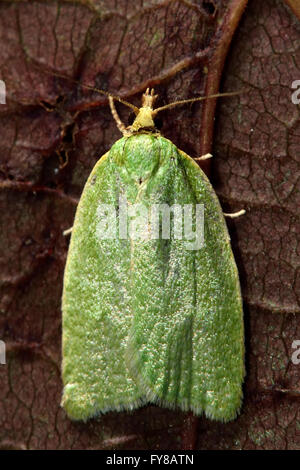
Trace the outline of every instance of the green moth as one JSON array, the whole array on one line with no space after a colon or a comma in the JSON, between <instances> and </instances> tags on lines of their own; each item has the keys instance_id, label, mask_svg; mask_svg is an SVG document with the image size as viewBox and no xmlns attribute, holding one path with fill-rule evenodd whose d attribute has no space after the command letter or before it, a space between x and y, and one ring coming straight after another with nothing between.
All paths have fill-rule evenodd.
<instances>
[{"instance_id":1,"label":"green moth","mask_svg":"<svg viewBox=\"0 0 300 470\"><path fill-rule=\"evenodd\" d=\"M154 116L165 107L154 109L155 94L147 89L140 109L117 98L135 110L136 118L132 126L125 128L117 113L111 95L109 100L113 115L123 135L96 164L86 183L76 212L65 271L62 303L63 317L63 379L64 387L62 404L71 419L86 420L98 414L114 410L132 410L150 402L169 408L177 408L224 422L234 419L241 407L244 372L244 336L242 302L238 274L223 213L217 197L208 179L198 165L155 129ZM190 237L182 237L183 214L190 216L193 212L188 232L191 236L200 227L203 231L194 245ZM132 208L140 209L138 216L133 216ZM197 216L197 208L202 209L202 219Z\"/></svg>"}]
</instances>

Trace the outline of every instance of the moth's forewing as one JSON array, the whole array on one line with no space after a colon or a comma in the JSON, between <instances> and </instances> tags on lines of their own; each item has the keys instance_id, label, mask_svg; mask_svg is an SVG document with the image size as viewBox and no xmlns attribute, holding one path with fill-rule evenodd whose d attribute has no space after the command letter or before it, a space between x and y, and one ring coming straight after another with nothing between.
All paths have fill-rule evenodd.
<instances>
[{"instance_id":1,"label":"moth's forewing","mask_svg":"<svg viewBox=\"0 0 300 470\"><path fill-rule=\"evenodd\" d=\"M128 334L132 320L130 276L130 243L129 239L111 238L101 238L101 233L105 228L99 210L108 205L108 214L113 215L109 208L116 210L122 187L120 175L111 151L101 158L94 168L85 186L76 212L65 271L62 307L63 311L63 376L64 388L62 404L71 418L85 420L100 412L104 412L113 409L133 408L141 404L141 395L124 363L124 357Z\"/></svg>"},{"instance_id":2,"label":"moth's forewing","mask_svg":"<svg viewBox=\"0 0 300 470\"><path fill-rule=\"evenodd\" d=\"M140 387L150 399L168 407L179 407L185 410L192 410L197 414L204 412L208 417L227 422L235 417L241 406L244 371L244 343L242 303L237 269L233 256L227 229L219 202L210 182L195 162L166 139L159 137L160 153L166 156L159 169L149 181L150 191L144 191L141 201L182 205L197 204L204 206L204 247L192 250L186 239L180 240L174 238L174 231L169 240L153 240L147 243L134 242L134 272L133 285L134 313L128 349L126 355L129 365L136 374Z\"/></svg>"}]
</instances>

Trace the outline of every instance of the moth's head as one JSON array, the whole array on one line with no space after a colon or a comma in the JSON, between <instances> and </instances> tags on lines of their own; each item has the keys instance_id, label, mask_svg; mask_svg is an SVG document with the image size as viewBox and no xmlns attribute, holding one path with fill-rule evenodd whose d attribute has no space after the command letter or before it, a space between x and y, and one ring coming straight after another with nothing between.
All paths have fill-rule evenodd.
<instances>
[{"instance_id":1,"label":"moth's head","mask_svg":"<svg viewBox=\"0 0 300 470\"><path fill-rule=\"evenodd\" d=\"M148 87L146 91L143 95L142 100L142 107L138 111L135 119L133 123L129 128L131 132L137 132L141 129L146 129L150 131L155 130L154 115L155 117L154 104L156 99L158 95L154 95L154 88L150 92Z\"/></svg>"},{"instance_id":2,"label":"moth's head","mask_svg":"<svg viewBox=\"0 0 300 470\"><path fill-rule=\"evenodd\" d=\"M240 92L232 92L188 99L174 102L155 109L154 108L154 104L157 97L154 93L154 89L153 88L150 93L149 87L143 95L141 109L128 102L120 98L102 90L96 90L108 96L112 114L120 131L126 136L139 132L158 132L154 120L157 114L164 110L172 108L172 107L186 103L191 103L207 99L216 98L220 96L232 96L242 93ZM136 116L135 120L131 126L127 127L123 124L119 117L114 105L114 99L122 103L133 110Z\"/></svg>"}]
</instances>

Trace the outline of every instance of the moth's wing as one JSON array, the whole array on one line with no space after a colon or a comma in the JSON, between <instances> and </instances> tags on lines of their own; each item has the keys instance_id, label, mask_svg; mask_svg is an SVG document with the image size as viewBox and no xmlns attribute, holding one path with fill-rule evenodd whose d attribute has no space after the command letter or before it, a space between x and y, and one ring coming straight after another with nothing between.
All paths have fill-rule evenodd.
<instances>
[{"instance_id":1,"label":"moth's wing","mask_svg":"<svg viewBox=\"0 0 300 470\"><path fill-rule=\"evenodd\" d=\"M62 305L63 311L63 376L64 388L62 404L71 418L84 420L98 413L110 410L131 409L141 405L141 396L124 363L124 352L132 319L132 313L130 307L130 294L128 274L130 267L130 242L117 237L110 239L101 239L100 233L103 226L99 217L100 203L111 205L112 211L118 206L118 200L123 188L118 168L107 153L99 161L94 168L84 188L76 213L65 271ZM122 149L121 138L119 144Z\"/></svg>"},{"instance_id":2,"label":"moth's wing","mask_svg":"<svg viewBox=\"0 0 300 470\"><path fill-rule=\"evenodd\" d=\"M133 291L134 318L126 355L126 359L140 386L151 400L169 407L179 407L184 410L192 410L197 414L205 413L209 418L225 421L233 419L241 406L244 371L244 351L242 303L237 268L233 257L226 225L218 199L207 178L195 162L166 139L160 138L161 153L170 155L168 162L149 181L149 191L144 196L145 201L154 203L167 202L171 205L204 204L204 246L199 249L187 249L187 240L174 239L174 232L169 240L151 240L146 243L136 240L134 244L133 257L134 272Z\"/></svg>"},{"instance_id":3,"label":"moth's wing","mask_svg":"<svg viewBox=\"0 0 300 470\"><path fill-rule=\"evenodd\" d=\"M197 294L197 307L194 328L194 374L191 406L194 411L199 412L197 401L200 378L197 373L197 364L204 364L205 399L203 407L206 415L211 418L224 421L228 421L235 418L241 406L242 398L242 385L245 373L244 364L244 338L243 307L238 272L232 251L228 231L219 201L208 179L196 163L184 153L180 152L182 165L185 170L190 185L196 196L197 203L204 204L204 247L195 252ZM205 346L204 351L196 345L202 341L205 337Z\"/></svg>"}]
</instances>

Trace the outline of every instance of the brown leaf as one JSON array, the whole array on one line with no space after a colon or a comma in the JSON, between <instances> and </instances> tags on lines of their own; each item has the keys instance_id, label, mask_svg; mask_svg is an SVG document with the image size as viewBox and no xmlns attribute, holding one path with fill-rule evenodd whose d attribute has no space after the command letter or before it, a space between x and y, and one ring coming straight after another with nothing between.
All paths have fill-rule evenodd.
<instances>
[{"instance_id":1,"label":"brown leaf","mask_svg":"<svg viewBox=\"0 0 300 470\"><path fill-rule=\"evenodd\" d=\"M0 150L0 206L1 210L0 245L0 339L6 341L7 365L1 365L0 422L1 448L66 449L72 448L123 449L299 449L299 367L291 362L292 342L300 338L297 320L300 312L299 185L300 126L298 108L291 102L292 82L300 77L298 5L296 1L252 0L245 10L246 0L173 0L137 2L103 0L99 2L49 3L0 3L0 77L7 86L7 105L0 104L1 137ZM95 162L120 136L110 113L106 97L77 86L74 80L114 92L137 105L146 86L154 86L159 96L158 106L177 100L218 92L221 80L223 91L249 90L241 95L219 101L211 100L171 109L164 113L162 133L194 158L213 150L211 177L226 212L246 208L246 215L228 223L239 268L245 305L247 368L244 403L240 417L232 423L222 424L153 406L145 407L132 413L110 413L87 423L72 423L60 407L61 389L60 366L61 304L62 279L68 244L61 232L70 227L83 186ZM118 104L118 110L125 123L129 117L128 109Z\"/></svg>"}]
</instances>

